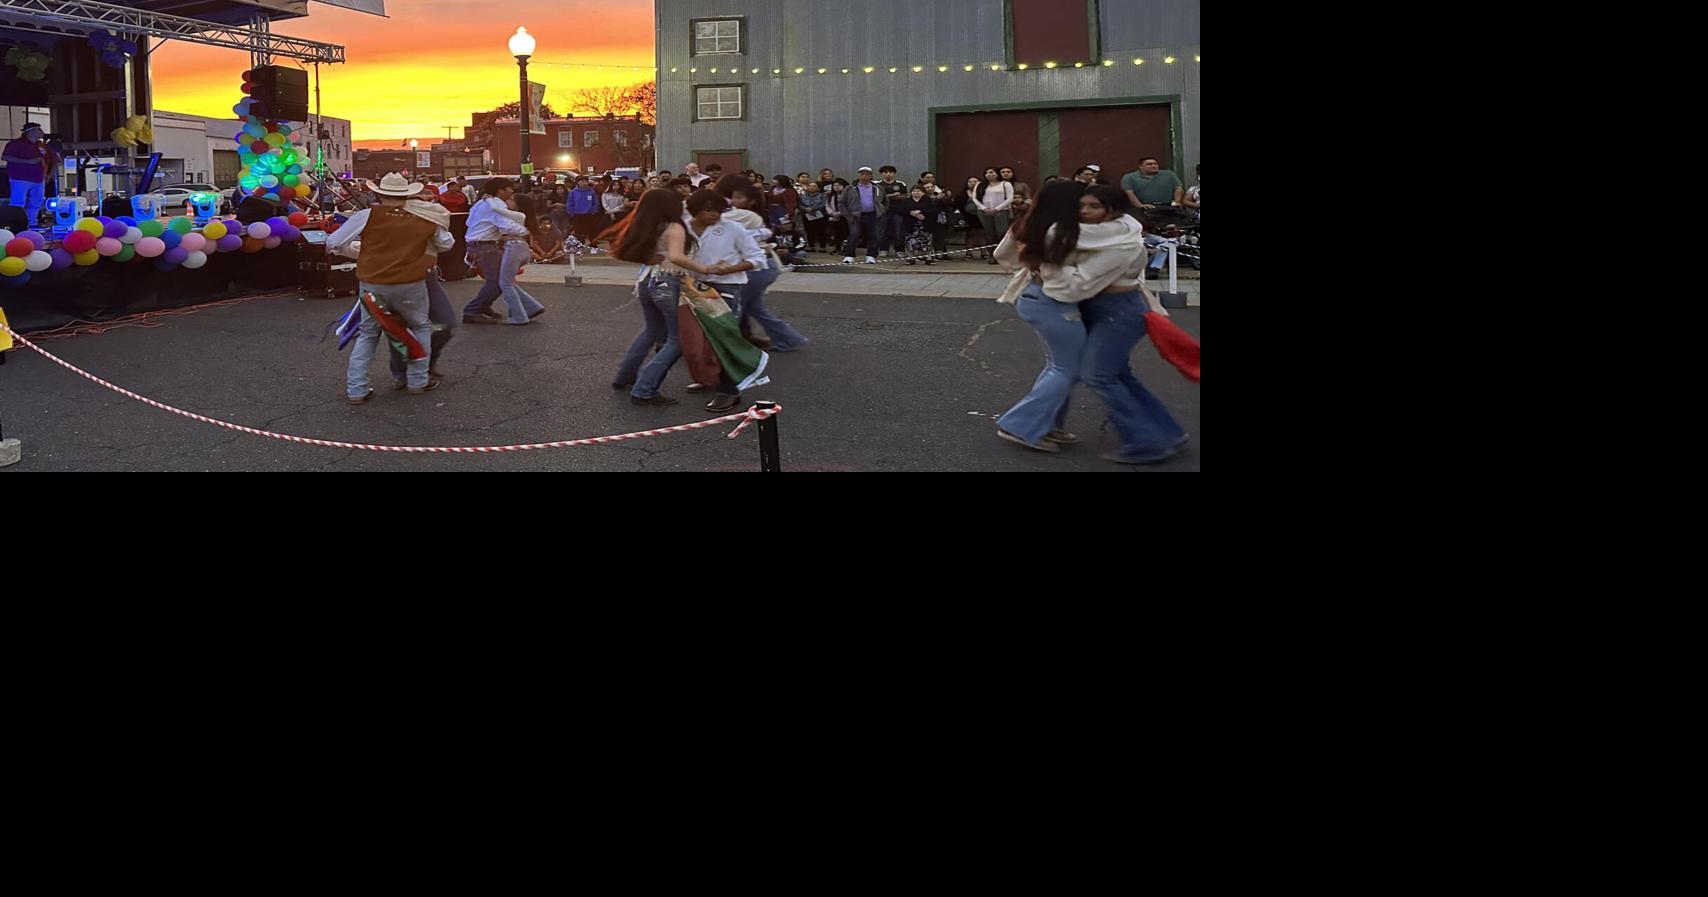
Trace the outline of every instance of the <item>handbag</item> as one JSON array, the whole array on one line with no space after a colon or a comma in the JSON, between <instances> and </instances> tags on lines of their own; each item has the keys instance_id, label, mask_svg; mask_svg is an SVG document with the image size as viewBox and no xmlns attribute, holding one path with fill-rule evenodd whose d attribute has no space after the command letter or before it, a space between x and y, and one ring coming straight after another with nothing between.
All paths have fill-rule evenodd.
<instances>
[{"instance_id":1,"label":"handbag","mask_svg":"<svg viewBox=\"0 0 1708 897\"><path fill-rule=\"evenodd\" d=\"M827 215L822 211L813 210L815 211L809 211L806 215L806 220L813 221L823 220Z\"/></svg>"},{"instance_id":2,"label":"handbag","mask_svg":"<svg viewBox=\"0 0 1708 897\"><path fill-rule=\"evenodd\" d=\"M949 223L948 212L939 212L937 216L937 224L942 225L946 225Z\"/></svg>"}]
</instances>

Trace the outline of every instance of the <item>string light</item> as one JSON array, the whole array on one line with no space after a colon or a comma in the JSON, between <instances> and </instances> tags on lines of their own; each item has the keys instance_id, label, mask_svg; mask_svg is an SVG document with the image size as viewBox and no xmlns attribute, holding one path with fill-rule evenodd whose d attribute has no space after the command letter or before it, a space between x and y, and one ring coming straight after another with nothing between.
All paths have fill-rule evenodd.
<instances>
[{"instance_id":1,"label":"string light","mask_svg":"<svg viewBox=\"0 0 1708 897\"><path fill-rule=\"evenodd\" d=\"M913 73L922 73L924 69L924 66L917 65L912 68Z\"/></svg>"},{"instance_id":2,"label":"string light","mask_svg":"<svg viewBox=\"0 0 1708 897\"><path fill-rule=\"evenodd\" d=\"M779 68L777 69L773 69L773 75L782 75L783 70Z\"/></svg>"},{"instance_id":3,"label":"string light","mask_svg":"<svg viewBox=\"0 0 1708 897\"><path fill-rule=\"evenodd\" d=\"M690 69L690 73L692 74L697 73L698 69L695 67L691 67Z\"/></svg>"},{"instance_id":4,"label":"string light","mask_svg":"<svg viewBox=\"0 0 1708 897\"><path fill-rule=\"evenodd\" d=\"M1046 63L1046 68L1050 69L1054 69L1058 67L1058 63L1052 61Z\"/></svg>"},{"instance_id":5,"label":"string light","mask_svg":"<svg viewBox=\"0 0 1708 897\"><path fill-rule=\"evenodd\" d=\"M1023 62L1008 66L998 63L990 63L990 70L997 73L1006 70L1031 71L1035 64ZM548 66L562 68L597 69L602 70L608 66L586 64L542 63ZM638 66L609 66L612 70L644 70L656 72L663 70L656 67L649 69ZM1042 64L1043 68L1053 70L1063 67L1059 61L1048 61ZM1096 62L1074 62L1072 68L1079 69L1096 66ZM858 68L864 73L872 74L879 70L877 66L866 65ZM925 73L927 65L913 65L908 67L915 74ZM946 64L940 64L936 66L937 73L948 73L953 66ZM961 66L965 72L974 72L979 68L977 64L968 63ZM1111 68L1119 64L1113 59L1106 59L1102 61L1102 67ZM797 66L792 71L798 75L809 73L809 67ZM1164 64L1174 64L1179 60L1173 55L1164 55ZM1134 66L1142 66L1148 61L1143 57L1136 57L1132 59ZM784 74L785 68L772 68L771 74L778 77ZM900 66L892 66L887 69L892 74L899 74L904 68ZM820 75L828 74L832 69L820 66L816 71ZM763 68L751 68L750 73L757 76L763 73ZM855 68L840 68L843 75L852 74ZM728 68L729 74L740 74L740 68ZM698 67L689 67L688 72L696 75L699 71ZM670 73L675 74L682 70L678 67L670 67ZM718 74L721 70L715 67L707 70L712 74ZM1193 62L1201 62L1201 55L1193 54Z\"/></svg>"},{"instance_id":6,"label":"string light","mask_svg":"<svg viewBox=\"0 0 1708 897\"><path fill-rule=\"evenodd\" d=\"M751 73L755 75L760 74L761 69L755 68L751 70Z\"/></svg>"},{"instance_id":7,"label":"string light","mask_svg":"<svg viewBox=\"0 0 1708 897\"><path fill-rule=\"evenodd\" d=\"M896 67L890 67L888 71L892 74L896 73L900 70Z\"/></svg>"},{"instance_id":8,"label":"string light","mask_svg":"<svg viewBox=\"0 0 1708 897\"><path fill-rule=\"evenodd\" d=\"M1142 66L1145 61L1143 58L1134 58L1134 66Z\"/></svg>"},{"instance_id":9,"label":"string light","mask_svg":"<svg viewBox=\"0 0 1708 897\"><path fill-rule=\"evenodd\" d=\"M1085 62L1075 62L1075 68L1081 69L1085 67Z\"/></svg>"},{"instance_id":10,"label":"string light","mask_svg":"<svg viewBox=\"0 0 1708 897\"><path fill-rule=\"evenodd\" d=\"M949 66L945 65L941 65L937 68L939 73L945 73L949 71Z\"/></svg>"},{"instance_id":11,"label":"string light","mask_svg":"<svg viewBox=\"0 0 1708 897\"><path fill-rule=\"evenodd\" d=\"M1018 69L1023 71L1028 70L1029 66L1027 63L1021 63L1018 65Z\"/></svg>"},{"instance_id":12,"label":"string light","mask_svg":"<svg viewBox=\"0 0 1708 897\"><path fill-rule=\"evenodd\" d=\"M965 66L965 72L974 72L975 66L969 64Z\"/></svg>"},{"instance_id":13,"label":"string light","mask_svg":"<svg viewBox=\"0 0 1708 897\"><path fill-rule=\"evenodd\" d=\"M874 72L875 68L871 66L867 66L863 68L864 73L870 74Z\"/></svg>"},{"instance_id":14,"label":"string light","mask_svg":"<svg viewBox=\"0 0 1708 897\"><path fill-rule=\"evenodd\" d=\"M1201 62L1201 57L1197 55L1194 56L1194 61L1197 62Z\"/></svg>"},{"instance_id":15,"label":"string light","mask_svg":"<svg viewBox=\"0 0 1708 897\"><path fill-rule=\"evenodd\" d=\"M804 67L797 67L794 71L796 75L800 74L804 74L806 70Z\"/></svg>"},{"instance_id":16,"label":"string light","mask_svg":"<svg viewBox=\"0 0 1708 897\"><path fill-rule=\"evenodd\" d=\"M997 71L1001 71L1002 66L998 64L992 64L991 69L993 72Z\"/></svg>"},{"instance_id":17,"label":"string light","mask_svg":"<svg viewBox=\"0 0 1708 897\"><path fill-rule=\"evenodd\" d=\"M1116 65L1116 62L1113 60L1105 60L1103 64L1106 67L1112 67Z\"/></svg>"},{"instance_id":18,"label":"string light","mask_svg":"<svg viewBox=\"0 0 1708 897\"><path fill-rule=\"evenodd\" d=\"M1169 55L1171 56L1166 56L1164 60L1165 64L1174 64L1176 60L1175 56Z\"/></svg>"},{"instance_id":19,"label":"string light","mask_svg":"<svg viewBox=\"0 0 1708 897\"><path fill-rule=\"evenodd\" d=\"M851 70L847 68L842 68L841 73L846 75L851 73Z\"/></svg>"},{"instance_id":20,"label":"string light","mask_svg":"<svg viewBox=\"0 0 1708 897\"><path fill-rule=\"evenodd\" d=\"M715 74L718 72L718 68L714 67L709 70L710 73Z\"/></svg>"},{"instance_id":21,"label":"string light","mask_svg":"<svg viewBox=\"0 0 1708 897\"><path fill-rule=\"evenodd\" d=\"M828 70L824 68L820 68L816 71L821 75L826 74Z\"/></svg>"}]
</instances>

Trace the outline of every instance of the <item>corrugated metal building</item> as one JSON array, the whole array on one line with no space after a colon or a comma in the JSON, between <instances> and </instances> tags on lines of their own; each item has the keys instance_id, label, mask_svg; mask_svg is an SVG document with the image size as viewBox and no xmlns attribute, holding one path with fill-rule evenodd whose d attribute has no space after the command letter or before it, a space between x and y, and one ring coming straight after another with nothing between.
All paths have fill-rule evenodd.
<instances>
[{"instance_id":1,"label":"corrugated metal building","mask_svg":"<svg viewBox=\"0 0 1708 897\"><path fill-rule=\"evenodd\" d=\"M658 166L678 172L690 161L775 174L831 168L852 181L857 166L895 164L906 181L927 169L938 172L940 183L956 186L988 165L1009 165L1034 185L1050 174L1072 175L1080 165L1097 162L1112 179L1136 168L1141 155L1155 155L1187 180L1199 157L1199 0L820 0L657 0Z\"/></svg>"}]
</instances>

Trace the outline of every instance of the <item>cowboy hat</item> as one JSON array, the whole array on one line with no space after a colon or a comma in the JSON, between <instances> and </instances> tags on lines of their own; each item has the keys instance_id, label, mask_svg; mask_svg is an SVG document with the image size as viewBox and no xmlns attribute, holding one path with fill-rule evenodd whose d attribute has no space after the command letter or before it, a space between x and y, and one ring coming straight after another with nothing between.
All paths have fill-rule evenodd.
<instances>
[{"instance_id":1,"label":"cowboy hat","mask_svg":"<svg viewBox=\"0 0 1708 897\"><path fill-rule=\"evenodd\" d=\"M423 185L418 183L412 184L400 175L393 173L385 176L378 185L372 188L375 194L397 198L414 196L423 190Z\"/></svg>"}]
</instances>

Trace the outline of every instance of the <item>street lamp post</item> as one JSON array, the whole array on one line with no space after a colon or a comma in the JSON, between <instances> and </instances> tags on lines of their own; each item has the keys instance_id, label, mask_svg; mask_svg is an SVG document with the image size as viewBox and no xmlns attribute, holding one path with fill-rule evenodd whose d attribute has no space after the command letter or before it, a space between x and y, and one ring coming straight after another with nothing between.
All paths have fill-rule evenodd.
<instances>
[{"instance_id":1,"label":"street lamp post","mask_svg":"<svg viewBox=\"0 0 1708 897\"><path fill-rule=\"evenodd\" d=\"M512 55L516 57L520 71L520 107L519 111L522 181L525 189L529 184L529 177L525 172L531 162L530 143L530 117L531 101L527 71L528 60L535 52L537 45L535 38L528 33L525 27L519 27L516 33L509 39L508 47Z\"/></svg>"}]
</instances>

